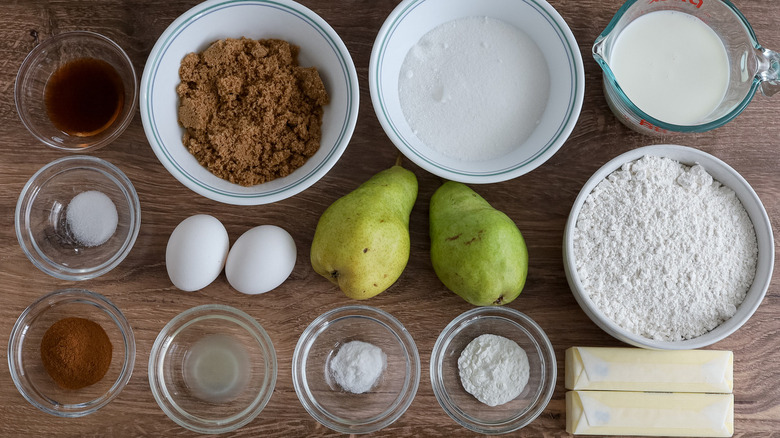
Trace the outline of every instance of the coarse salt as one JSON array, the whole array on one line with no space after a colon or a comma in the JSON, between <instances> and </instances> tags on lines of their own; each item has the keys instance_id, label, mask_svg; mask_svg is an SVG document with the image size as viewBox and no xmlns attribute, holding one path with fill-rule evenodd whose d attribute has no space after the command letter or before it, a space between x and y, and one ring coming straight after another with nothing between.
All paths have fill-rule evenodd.
<instances>
[{"instance_id":1,"label":"coarse salt","mask_svg":"<svg viewBox=\"0 0 780 438\"><path fill-rule=\"evenodd\" d=\"M550 85L549 72L544 56L534 41L521 30L503 21L486 17L467 17L442 24L426 34L409 50L401 67L399 78L399 99L404 116L415 134L426 145L451 158L466 161L484 161L504 156L519 147L530 135L538 124L546 106Z\"/></svg>"},{"instance_id":2,"label":"coarse salt","mask_svg":"<svg viewBox=\"0 0 780 438\"><path fill-rule=\"evenodd\" d=\"M87 247L99 246L108 241L115 232L118 224L118 215L116 207L110 198L100 191L92 190L79 193L73 198L68 205L66 213L66 220L69 231L75 240Z\"/></svg>"}]
</instances>

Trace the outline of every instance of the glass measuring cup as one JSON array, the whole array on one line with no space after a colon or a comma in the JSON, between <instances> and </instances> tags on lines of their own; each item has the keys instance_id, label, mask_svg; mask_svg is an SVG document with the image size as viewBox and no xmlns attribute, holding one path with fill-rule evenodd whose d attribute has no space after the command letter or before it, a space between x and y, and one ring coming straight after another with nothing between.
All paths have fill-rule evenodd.
<instances>
[{"instance_id":1,"label":"glass measuring cup","mask_svg":"<svg viewBox=\"0 0 780 438\"><path fill-rule=\"evenodd\" d=\"M764 48L759 44L752 28L742 13L729 0L628 0L619 10L594 43L592 51L594 57L602 69L605 96L611 109L621 122L638 132L653 135L676 133L704 132L720 127L740 114L749 103L758 89L767 97L780 91L780 54ZM691 15L702 21L719 36L728 56L729 76L726 92L721 102L711 113L692 125L678 125L660 120L646 113L630 100L620 85L610 64L611 55L617 39L625 28L639 17L657 11L676 11Z\"/></svg>"}]
</instances>

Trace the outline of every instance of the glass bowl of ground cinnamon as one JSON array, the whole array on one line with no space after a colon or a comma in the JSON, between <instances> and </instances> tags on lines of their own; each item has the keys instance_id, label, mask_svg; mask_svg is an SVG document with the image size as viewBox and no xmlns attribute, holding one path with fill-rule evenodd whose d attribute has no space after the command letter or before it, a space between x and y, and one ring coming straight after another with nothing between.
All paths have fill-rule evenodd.
<instances>
[{"instance_id":1,"label":"glass bowl of ground cinnamon","mask_svg":"<svg viewBox=\"0 0 780 438\"><path fill-rule=\"evenodd\" d=\"M24 125L38 140L55 149L73 152L82 152L102 147L117 139L130 123L135 113L138 88L137 77L130 59L120 46L105 36L90 31L73 31L54 35L44 40L31 51L21 65L16 78L14 94L17 112Z\"/></svg>"},{"instance_id":2,"label":"glass bowl of ground cinnamon","mask_svg":"<svg viewBox=\"0 0 780 438\"><path fill-rule=\"evenodd\" d=\"M60 417L81 417L95 412L106 405L120 393L127 383L132 373L136 350L132 328L120 310L110 301L102 295L84 289L65 289L50 293L40 298L23 311L12 329L8 349L8 364L14 384L25 399L41 411Z\"/></svg>"}]
</instances>

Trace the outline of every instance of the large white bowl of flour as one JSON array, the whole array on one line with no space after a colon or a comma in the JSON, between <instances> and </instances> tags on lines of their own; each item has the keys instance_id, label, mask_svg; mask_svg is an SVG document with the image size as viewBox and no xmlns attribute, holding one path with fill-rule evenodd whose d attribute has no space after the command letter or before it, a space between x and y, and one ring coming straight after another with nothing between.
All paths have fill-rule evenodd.
<instances>
[{"instance_id":1,"label":"large white bowl of flour","mask_svg":"<svg viewBox=\"0 0 780 438\"><path fill-rule=\"evenodd\" d=\"M405 0L400 3L388 17L378 34L370 57L369 84L373 107L386 134L404 155L424 169L443 178L466 183L492 183L512 179L533 170L552 157L568 138L579 116L584 94L584 70L577 42L566 23L553 7L543 0Z\"/></svg>"},{"instance_id":2,"label":"large white bowl of flour","mask_svg":"<svg viewBox=\"0 0 780 438\"><path fill-rule=\"evenodd\" d=\"M588 180L575 200L564 233L563 256L566 275L576 300L585 312L598 326L617 339L635 346L658 349L696 349L718 342L738 329L751 317L765 296L771 279L774 263L774 243L771 225L762 203L748 182L726 163L711 155L693 148L675 145L655 145L632 150L609 161ZM645 178L659 181L665 178L662 171L649 170L639 172L626 164L649 159L670 159L686 166L702 166L685 170L665 189L662 184L627 184L625 178ZM669 197L668 201L650 215L637 204L651 202L641 191L657 190L653 197ZM614 194L619 187L628 194L619 202L615 202ZM642 218L628 212L645 211ZM607 215L617 219L608 224ZM698 333L694 336L679 336L686 333ZM730 220L722 218L729 211ZM747 231L754 231L754 239Z\"/></svg>"}]
</instances>

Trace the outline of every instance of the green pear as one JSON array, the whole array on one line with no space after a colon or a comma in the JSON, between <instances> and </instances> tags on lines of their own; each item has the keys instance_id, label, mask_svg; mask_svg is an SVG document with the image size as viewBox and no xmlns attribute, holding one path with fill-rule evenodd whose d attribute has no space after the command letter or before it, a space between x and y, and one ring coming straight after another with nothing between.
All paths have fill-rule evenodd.
<instances>
[{"instance_id":1,"label":"green pear","mask_svg":"<svg viewBox=\"0 0 780 438\"><path fill-rule=\"evenodd\" d=\"M355 299L368 299L382 292L392 285L400 276L407 264L410 252L409 217L417 196L418 186L415 175L398 164L375 175L352 192L337 200L322 213L315 232L311 249L311 263L315 271L339 286L346 296Z\"/></svg>"},{"instance_id":2,"label":"green pear","mask_svg":"<svg viewBox=\"0 0 780 438\"><path fill-rule=\"evenodd\" d=\"M523 237L516 225L506 214L493 208L488 202L465 185L448 180L435 192L430 201L430 221L431 259L435 272L444 285L470 303L479 306L508 304L521 293L525 283L528 269L528 253Z\"/></svg>"}]
</instances>

